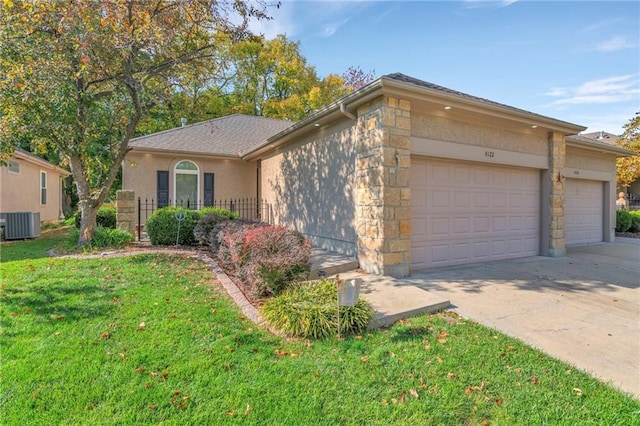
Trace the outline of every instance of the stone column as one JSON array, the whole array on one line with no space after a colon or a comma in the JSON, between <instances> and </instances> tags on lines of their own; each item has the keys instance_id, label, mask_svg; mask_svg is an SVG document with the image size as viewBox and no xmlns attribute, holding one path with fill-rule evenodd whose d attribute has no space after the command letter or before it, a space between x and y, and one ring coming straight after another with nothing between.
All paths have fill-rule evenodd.
<instances>
[{"instance_id":1,"label":"stone column","mask_svg":"<svg viewBox=\"0 0 640 426\"><path fill-rule=\"evenodd\" d=\"M548 199L547 197L548 209L547 219L548 227L548 239L547 255L551 257L560 257L566 255L565 242L565 179L564 172L566 153L566 147L564 135L559 133L551 132L549 135L549 169L545 176L548 181Z\"/></svg>"},{"instance_id":2,"label":"stone column","mask_svg":"<svg viewBox=\"0 0 640 426\"><path fill-rule=\"evenodd\" d=\"M136 204L134 191L126 190L118 190L116 193L116 224L117 228L128 232L135 236L136 218Z\"/></svg>"},{"instance_id":3,"label":"stone column","mask_svg":"<svg viewBox=\"0 0 640 426\"><path fill-rule=\"evenodd\" d=\"M410 101L391 97L382 96L358 109L357 129L358 135L356 162L356 219L358 259L362 268L371 273L400 277L409 275L411 226L409 207L411 196L409 186L410 154Z\"/></svg>"}]
</instances>

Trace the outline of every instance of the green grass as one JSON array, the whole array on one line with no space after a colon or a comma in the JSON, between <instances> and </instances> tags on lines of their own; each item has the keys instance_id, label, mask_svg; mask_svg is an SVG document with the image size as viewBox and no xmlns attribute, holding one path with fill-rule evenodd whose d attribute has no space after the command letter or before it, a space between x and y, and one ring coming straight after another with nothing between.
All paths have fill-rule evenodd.
<instances>
[{"instance_id":1,"label":"green grass","mask_svg":"<svg viewBox=\"0 0 640 426\"><path fill-rule=\"evenodd\" d=\"M105 259L53 259L41 257L46 243L34 241L3 246L2 283L0 298L0 423L9 425L146 424L184 425L188 424L353 425L477 424L522 425L539 424L568 425L640 425L640 402L622 394L588 376L513 339L452 314L423 316L398 323L392 327L341 340L287 340L272 335L247 320L217 285L204 264L185 257L153 255ZM34 257L19 255L21 245L31 245Z\"/></svg>"}]
</instances>

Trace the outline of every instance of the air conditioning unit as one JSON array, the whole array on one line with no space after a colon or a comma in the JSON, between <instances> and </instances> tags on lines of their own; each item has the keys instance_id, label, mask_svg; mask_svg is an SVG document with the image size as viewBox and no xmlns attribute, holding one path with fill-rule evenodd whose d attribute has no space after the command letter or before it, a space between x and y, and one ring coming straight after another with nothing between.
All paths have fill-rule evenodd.
<instances>
[{"instance_id":1,"label":"air conditioning unit","mask_svg":"<svg viewBox=\"0 0 640 426\"><path fill-rule=\"evenodd\" d=\"M0 225L3 229L3 236L4 240L34 238L40 236L41 232L40 221L40 212L11 212L9 213L0 213Z\"/></svg>"}]
</instances>

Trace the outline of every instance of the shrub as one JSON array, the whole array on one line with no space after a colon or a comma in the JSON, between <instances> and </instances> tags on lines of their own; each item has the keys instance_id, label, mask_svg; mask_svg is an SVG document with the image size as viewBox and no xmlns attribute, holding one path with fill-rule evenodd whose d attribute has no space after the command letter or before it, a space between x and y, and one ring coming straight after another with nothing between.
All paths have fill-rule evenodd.
<instances>
[{"instance_id":1,"label":"shrub","mask_svg":"<svg viewBox=\"0 0 640 426\"><path fill-rule=\"evenodd\" d=\"M214 209L208 208L200 211L201 216L194 229L194 238L198 244L203 245L209 244L217 248L217 235L221 229L221 224L226 221L237 219L238 215L223 209Z\"/></svg>"},{"instance_id":2,"label":"shrub","mask_svg":"<svg viewBox=\"0 0 640 426\"><path fill-rule=\"evenodd\" d=\"M636 233L640 233L640 210L636 210L634 211L630 211L629 213L631 214L632 218L632 224L629 230L630 231Z\"/></svg>"},{"instance_id":3,"label":"shrub","mask_svg":"<svg viewBox=\"0 0 640 426\"><path fill-rule=\"evenodd\" d=\"M307 280L310 267L311 244L298 231L292 231L280 226L272 226L261 223L241 221L228 221L221 224L221 230L218 234L217 243L217 255L220 266L237 276L242 283L247 294L257 298L278 294L293 282Z\"/></svg>"},{"instance_id":4,"label":"shrub","mask_svg":"<svg viewBox=\"0 0 640 426\"><path fill-rule=\"evenodd\" d=\"M616 213L616 232L627 232L631 228L633 220L631 213L625 210L617 210Z\"/></svg>"},{"instance_id":5,"label":"shrub","mask_svg":"<svg viewBox=\"0 0 640 426\"><path fill-rule=\"evenodd\" d=\"M114 229L102 227L97 227L95 234L91 241L91 247L96 249L109 247L120 248L125 246L131 243L133 239L133 235L126 231L119 229Z\"/></svg>"},{"instance_id":6,"label":"shrub","mask_svg":"<svg viewBox=\"0 0 640 426\"><path fill-rule=\"evenodd\" d=\"M226 209L222 208L208 207L204 207L199 212L202 217L205 215L212 214L224 217L231 220L239 219L239 214L236 212L232 212Z\"/></svg>"},{"instance_id":7,"label":"shrub","mask_svg":"<svg viewBox=\"0 0 640 426\"><path fill-rule=\"evenodd\" d=\"M247 262L243 267L245 278L252 292L257 296L267 296L280 294L290 283L308 279L310 268L311 245L301 233L278 226L268 226L251 229L247 231L243 249Z\"/></svg>"},{"instance_id":8,"label":"shrub","mask_svg":"<svg viewBox=\"0 0 640 426\"><path fill-rule=\"evenodd\" d=\"M116 208L109 206L103 206L99 208L96 218L96 226L101 227L112 229L116 229ZM81 221L81 211L74 212L74 220L76 228L80 229Z\"/></svg>"},{"instance_id":9,"label":"shrub","mask_svg":"<svg viewBox=\"0 0 640 426\"><path fill-rule=\"evenodd\" d=\"M178 232L178 222L175 215L180 212L184 214L185 218L180 224L178 245L193 245L195 242L194 233L194 229L201 215L196 211L180 207L164 207L155 211L146 221L146 229L152 245L175 245Z\"/></svg>"},{"instance_id":10,"label":"shrub","mask_svg":"<svg viewBox=\"0 0 640 426\"><path fill-rule=\"evenodd\" d=\"M281 294L265 302L261 309L263 315L270 325L292 336L308 338L326 338L337 334L337 287L336 282L329 280L318 281L301 283L285 291ZM374 314L372 307L361 298L355 306L347 307L340 307L340 328L341 334L357 334L366 329Z\"/></svg>"},{"instance_id":11,"label":"shrub","mask_svg":"<svg viewBox=\"0 0 640 426\"><path fill-rule=\"evenodd\" d=\"M216 238L211 241L212 248L217 251L218 260L221 266L228 271L240 276L242 267L246 262L244 248L244 244L246 237L246 233L250 230L255 228L269 226L263 223L238 220L228 221L220 223L220 230L217 234Z\"/></svg>"}]
</instances>

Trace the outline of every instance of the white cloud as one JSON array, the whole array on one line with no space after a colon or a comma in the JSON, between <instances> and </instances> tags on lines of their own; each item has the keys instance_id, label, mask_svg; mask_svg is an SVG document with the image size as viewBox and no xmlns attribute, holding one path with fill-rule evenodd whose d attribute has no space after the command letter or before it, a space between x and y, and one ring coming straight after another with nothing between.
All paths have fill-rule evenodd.
<instances>
[{"instance_id":1,"label":"white cloud","mask_svg":"<svg viewBox=\"0 0 640 426\"><path fill-rule=\"evenodd\" d=\"M624 75L588 81L574 88L553 88L544 95L561 98L551 103L550 106L560 106L582 104L609 104L637 100L640 93L640 82L637 75Z\"/></svg>"},{"instance_id":2,"label":"white cloud","mask_svg":"<svg viewBox=\"0 0 640 426\"><path fill-rule=\"evenodd\" d=\"M592 24L585 27L582 31L584 33L595 31L618 23L618 22L622 21L622 18L616 18L612 19L596 22Z\"/></svg>"},{"instance_id":3,"label":"white cloud","mask_svg":"<svg viewBox=\"0 0 640 426\"><path fill-rule=\"evenodd\" d=\"M589 127L582 133L588 133L600 131L604 131L613 134L620 135L624 132L623 127L634 115L633 111L628 112L620 111L619 112L607 114L590 114L577 117L580 123L587 125Z\"/></svg>"},{"instance_id":4,"label":"white cloud","mask_svg":"<svg viewBox=\"0 0 640 426\"><path fill-rule=\"evenodd\" d=\"M349 17L339 22L335 22L329 23L323 25L321 33L321 37L326 38L330 37L337 32L340 28L341 27L348 22L350 18Z\"/></svg>"},{"instance_id":5,"label":"white cloud","mask_svg":"<svg viewBox=\"0 0 640 426\"><path fill-rule=\"evenodd\" d=\"M621 36L615 36L610 39L602 42L601 42L594 46L593 50L604 52L613 52L637 47L637 43L630 38Z\"/></svg>"}]
</instances>

